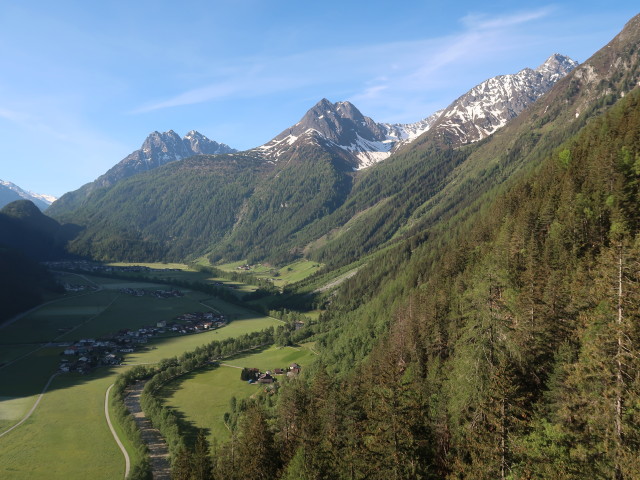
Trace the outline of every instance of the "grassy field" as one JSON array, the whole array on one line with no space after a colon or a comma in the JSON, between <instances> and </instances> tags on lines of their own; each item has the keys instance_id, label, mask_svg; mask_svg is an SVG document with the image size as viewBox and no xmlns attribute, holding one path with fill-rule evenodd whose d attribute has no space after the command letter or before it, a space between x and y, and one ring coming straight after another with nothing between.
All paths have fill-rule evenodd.
<instances>
[{"instance_id":1,"label":"grassy field","mask_svg":"<svg viewBox=\"0 0 640 480\"><path fill-rule=\"evenodd\" d=\"M103 412L105 391L112 382L112 377L99 374L77 379L72 375L57 377L52 384L52 389L47 393L30 419L18 428L0 439L0 478L15 479L111 479L122 478L124 471L124 459L107 427Z\"/></svg>"},{"instance_id":2,"label":"grassy field","mask_svg":"<svg viewBox=\"0 0 640 480\"><path fill-rule=\"evenodd\" d=\"M284 286L304 279L318 271L323 265L317 262L306 260L299 260L290 264L280 268L273 268L264 264L252 265L248 272L256 277L266 279L271 279L274 285L280 288ZM228 272L239 272L238 267L246 264L246 262L241 261L217 265L215 267Z\"/></svg>"},{"instance_id":3,"label":"grassy field","mask_svg":"<svg viewBox=\"0 0 640 480\"><path fill-rule=\"evenodd\" d=\"M258 287L244 283L231 281L221 277L216 277L206 272L202 272L191 268L190 266L183 264L142 263L113 263L112 266L144 266L154 269L154 271L144 272L144 276L156 278L162 282L170 282L176 280L183 281L207 283L221 283L229 288L240 297L244 294L254 292ZM208 261L201 260L198 264L204 266L210 266ZM133 277L137 274L130 274Z\"/></svg>"},{"instance_id":4,"label":"grassy field","mask_svg":"<svg viewBox=\"0 0 640 480\"><path fill-rule=\"evenodd\" d=\"M124 327L136 327L190 311L203 311L211 308L229 315L233 319L229 325L213 332L157 339L149 343L148 349L127 356L126 363L153 363L165 358L177 355L213 340L231 337L277 325L280 321L196 292L177 298L134 297L118 293L116 284L123 281L86 276L104 287L102 291L67 298L45 306L2 330L0 340L0 389L0 433L18 422L33 405L50 376L58 368L60 348L21 344L24 340L46 342L56 339L60 341L99 336ZM106 390L124 367L101 368L89 375L66 374L56 377L33 415L23 424L0 439L0 478L15 479L113 479L123 477L124 459L113 439L104 418L104 397ZM71 332L60 333L61 326L77 328Z\"/></svg>"},{"instance_id":5,"label":"grassy field","mask_svg":"<svg viewBox=\"0 0 640 480\"><path fill-rule=\"evenodd\" d=\"M182 413L186 421L199 428L207 429L209 433L209 441L225 441L230 437L222 416L229 410L231 397L246 398L259 391L259 387L240 380L240 368L221 366L216 368L208 367L183 377L167 385L161 394L167 404ZM246 354L225 360L224 363L238 367L251 367L263 370L287 367L294 361L304 367L312 362L315 356L310 349L303 347L271 347L255 353Z\"/></svg>"}]
</instances>

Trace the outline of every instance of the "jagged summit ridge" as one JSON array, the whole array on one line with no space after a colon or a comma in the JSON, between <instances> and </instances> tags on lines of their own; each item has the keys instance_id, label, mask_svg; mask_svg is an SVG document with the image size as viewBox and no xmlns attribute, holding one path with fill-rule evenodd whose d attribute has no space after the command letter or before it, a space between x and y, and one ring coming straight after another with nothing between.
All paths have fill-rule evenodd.
<instances>
[{"instance_id":1,"label":"jagged summit ridge","mask_svg":"<svg viewBox=\"0 0 640 480\"><path fill-rule=\"evenodd\" d=\"M552 55L536 69L526 68L515 74L502 75L489 79L474 87L447 107L415 123L405 124L378 123L361 113L354 105L347 101L333 103L324 98L311 108L298 123L282 132L271 141L252 151L275 163L296 144L303 142L318 142L318 137L346 153L355 169L364 168L387 158L402 145L412 141L433 128L437 128L437 134L445 136L448 143L458 145L479 141L503 126L546 92L559 80L565 76L578 65L573 59L556 53Z\"/></svg>"},{"instance_id":2,"label":"jagged summit ridge","mask_svg":"<svg viewBox=\"0 0 640 480\"><path fill-rule=\"evenodd\" d=\"M110 186L119 180L140 172L153 169L172 161L181 160L197 154L217 154L232 153L238 151L225 144L211 140L193 129L182 138L173 130L162 133L156 131L152 132L145 140L140 148L130 154L94 182L98 186Z\"/></svg>"},{"instance_id":3,"label":"jagged summit ridge","mask_svg":"<svg viewBox=\"0 0 640 480\"><path fill-rule=\"evenodd\" d=\"M536 69L526 68L515 74L500 75L487 80L474 87L447 107L433 126L441 136L446 137L448 142L457 145L479 141L493 133L519 114L544 94L559 80L564 77L578 65L576 61L559 54L554 54Z\"/></svg>"}]
</instances>

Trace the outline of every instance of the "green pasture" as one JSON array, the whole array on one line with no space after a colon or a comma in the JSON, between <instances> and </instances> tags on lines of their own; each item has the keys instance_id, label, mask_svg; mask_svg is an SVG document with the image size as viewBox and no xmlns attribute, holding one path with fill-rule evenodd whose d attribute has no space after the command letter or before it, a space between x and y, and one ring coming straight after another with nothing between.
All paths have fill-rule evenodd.
<instances>
[{"instance_id":1,"label":"green pasture","mask_svg":"<svg viewBox=\"0 0 640 480\"><path fill-rule=\"evenodd\" d=\"M52 383L51 387L32 416L18 428L0 438L0 478L15 479L113 479L122 478L124 473L124 459L111 434L104 418L104 397L106 390L113 380L113 376L100 372L83 378L75 375L58 376Z\"/></svg>"},{"instance_id":2,"label":"green pasture","mask_svg":"<svg viewBox=\"0 0 640 480\"><path fill-rule=\"evenodd\" d=\"M199 428L208 429L209 441L226 441L229 437L229 432L223 421L224 413L230 410L230 401L233 396L239 399L249 397L259 391L261 387L240 380L241 369L226 366L206 367L176 380L165 386L161 394L166 404L180 412L186 421ZM222 362L237 367L251 367L263 370L288 367L293 361L303 366L310 364L316 356L306 347L288 347L280 348L275 346L253 353L240 355Z\"/></svg>"},{"instance_id":3,"label":"green pasture","mask_svg":"<svg viewBox=\"0 0 640 480\"><path fill-rule=\"evenodd\" d=\"M42 306L19 320L1 329L1 344L13 344L47 342L62 336L68 330L77 327L100 313L115 299L116 295L112 292L99 291L84 295L69 296Z\"/></svg>"},{"instance_id":4,"label":"green pasture","mask_svg":"<svg viewBox=\"0 0 640 480\"><path fill-rule=\"evenodd\" d=\"M253 265L251 269L247 272L259 278L267 279L271 279L274 285L278 287L297 282L304 279L318 271L324 265L310 260L301 259L280 268L274 268L268 265L263 264ZM218 269L229 272L242 272L237 268L246 264L246 261L239 261L219 265L215 265Z\"/></svg>"},{"instance_id":5,"label":"green pasture","mask_svg":"<svg viewBox=\"0 0 640 480\"><path fill-rule=\"evenodd\" d=\"M204 333L164 338L158 338L144 351L137 352L127 355L126 360L126 364L133 364L156 363L165 358L177 356L186 351L193 350L198 347L209 343L216 340L222 340L265 329L271 326L281 325L282 322L271 317L261 316L257 314L253 317L234 320L228 325L220 329Z\"/></svg>"},{"instance_id":6,"label":"green pasture","mask_svg":"<svg viewBox=\"0 0 640 480\"><path fill-rule=\"evenodd\" d=\"M38 345L29 344L25 345L17 345L13 344L5 345L0 344L0 369L6 364L19 358L38 348Z\"/></svg>"},{"instance_id":7,"label":"green pasture","mask_svg":"<svg viewBox=\"0 0 640 480\"><path fill-rule=\"evenodd\" d=\"M142 276L155 278L160 282L170 283L176 281L182 281L206 283L213 283L217 282L231 288L240 296L245 293L249 293L255 291L256 287L251 285L239 282L234 282L224 278L212 276L210 273L198 271L184 264L141 263L119 263L109 264L115 266L144 266L155 269L158 271L143 272ZM138 273L123 273L133 279ZM208 262L202 261L197 263L206 266L211 266Z\"/></svg>"},{"instance_id":8,"label":"green pasture","mask_svg":"<svg viewBox=\"0 0 640 480\"><path fill-rule=\"evenodd\" d=\"M37 395L22 397L0 396L0 434L20 421L33 405L37 399Z\"/></svg>"},{"instance_id":9,"label":"green pasture","mask_svg":"<svg viewBox=\"0 0 640 480\"><path fill-rule=\"evenodd\" d=\"M81 285L92 286L95 284L91 280L82 275L74 273L66 272L60 272L55 275L57 280L61 283L66 283L74 285Z\"/></svg>"},{"instance_id":10,"label":"green pasture","mask_svg":"<svg viewBox=\"0 0 640 480\"><path fill-rule=\"evenodd\" d=\"M60 341L99 336L119 329L141 326L191 311L204 311L211 308L231 316L232 322L221 329L206 333L153 339L146 349L127 356L126 363L154 363L164 358L175 356L209 342L237 336L281 324L278 320L197 292L174 298L136 297L120 294L117 290L105 289L80 296L73 296L45 306L2 330L2 343L15 342L0 348L0 388L0 433L19 422L33 405L49 378L58 368L61 349L17 343L24 340L46 342L56 339ZM123 477L124 459L108 429L104 416L104 395L109 385L114 382L117 373L128 366L110 368L101 368L89 375L65 374L56 377L33 415L23 424L0 439L0 478L15 479L37 478L66 479L114 479ZM91 279L104 286L122 281L91 276ZM63 326L78 327L71 332L62 335L59 330Z\"/></svg>"}]
</instances>

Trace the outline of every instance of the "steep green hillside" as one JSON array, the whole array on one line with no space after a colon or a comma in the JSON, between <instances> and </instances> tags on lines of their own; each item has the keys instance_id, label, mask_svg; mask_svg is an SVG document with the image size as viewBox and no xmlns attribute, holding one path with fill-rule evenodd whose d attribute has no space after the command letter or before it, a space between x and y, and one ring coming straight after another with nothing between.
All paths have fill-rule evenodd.
<instances>
[{"instance_id":1,"label":"steep green hillside","mask_svg":"<svg viewBox=\"0 0 640 480\"><path fill-rule=\"evenodd\" d=\"M4 321L23 311L42 303L44 292L59 292L60 288L46 269L18 250L4 247L0 245L0 306L0 324Z\"/></svg>"},{"instance_id":2,"label":"steep green hillside","mask_svg":"<svg viewBox=\"0 0 640 480\"><path fill-rule=\"evenodd\" d=\"M121 260L125 261L156 260L178 260L203 255L212 244L220 241L233 226L260 177L267 172L269 167L248 157L224 155L220 156L201 156L168 164L153 170L126 179L109 188L98 190L91 195L85 205L77 210L57 214L56 218L73 221L87 228L71 243L70 249L73 253L90 256L99 260Z\"/></svg>"},{"instance_id":3,"label":"steep green hillside","mask_svg":"<svg viewBox=\"0 0 640 480\"><path fill-rule=\"evenodd\" d=\"M314 330L322 364L307 381L294 382L279 394L278 404L272 409L268 400L247 407L234 444L218 450L218 474L229 477L230 449L258 448L268 440L284 473L280 478L567 478L639 478L640 435L640 293L638 268L640 245L640 90L634 89L611 109L544 157L536 168L510 184L510 189L485 204L459 228L460 236L436 244L428 240L412 249L410 242L375 256L361 273L347 283ZM272 425L267 436L251 428L257 421Z\"/></svg>"},{"instance_id":4,"label":"steep green hillside","mask_svg":"<svg viewBox=\"0 0 640 480\"><path fill-rule=\"evenodd\" d=\"M72 225L61 225L51 218L45 215L29 200L19 200L6 205L0 212L0 245L7 246L21 251L28 256L36 260L48 260L60 258L66 255L65 244L77 234L78 228Z\"/></svg>"},{"instance_id":5,"label":"steep green hillside","mask_svg":"<svg viewBox=\"0 0 640 480\"><path fill-rule=\"evenodd\" d=\"M304 145L292 154L285 164L279 163L272 174L257 186L253 194L244 207L238 222L223 244L219 246L212 246L211 260L215 262L220 258L231 259L245 258L252 262L266 258L276 263L285 263L300 255L298 232L306 226L329 214L342 204L350 191L352 178L346 171L346 166L341 163L340 159L317 145Z\"/></svg>"}]
</instances>

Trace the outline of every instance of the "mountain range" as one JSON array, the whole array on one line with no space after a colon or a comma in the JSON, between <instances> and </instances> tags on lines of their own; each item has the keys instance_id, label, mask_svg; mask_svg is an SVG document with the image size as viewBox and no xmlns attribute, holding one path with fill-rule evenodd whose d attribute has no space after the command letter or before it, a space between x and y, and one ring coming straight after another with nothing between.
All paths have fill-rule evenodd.
<instances>
[{"instance_id":1,"label":"mountain range","mask_svg":"<svg viewBox=\"0 0 640 480\"><path fill-rule=\"evenodd\" d=\"M44 194L39 194L27 191L12 183L0 179L0 208L14 201L24 199L32 201L39 209L44 211L47 208L56 200L56 197Z\"/></svg>"},{"instance_id":2,"label":"mountain range","mask_svg":"<svg viewBox=\"0 0 640 480\"><path fill-rule=\"evenodd\" d=\"M352 103L321 100L306 113L300 121L262 146L243 152L236 152L193 131L181 140L174 132L150 134L140 149L129 155L97 180L63 196L50 207L49 214L60 220L88 227L73 244L74 253L112 259L109 245L129 244L130 257L183 259L207 254L213 259L266 258L272 261L282 261L327 248L323 240L337 241L334 230L342 228L355 216L371 208L370 202L357 200L364 185L381 173L372 166L425 142L448 149L477 142L494 132L515 117L573 69L578 63L555 53L539 67L489 79L456 100L449 107L413 124L383 124L364 116ZM400 227L400 219L394 214L393 226L387 225L385 239ZM431 184L423 189L424 199L442 186ZM187 226L179 218L185 210L192 212ZM219 183L236 186L236 194L231 195ZM446 162L437 169L443 174L455 165ZM401 167L391 167L394 176L406 174ZM394 187L384 186L380 191L398 189L401 183ZM122 204L136 206L138 214ZM237 183L239 176L246 177L241 186ZM376 193L368 198L383 200Z\"/></svg>"}]
</instances>

